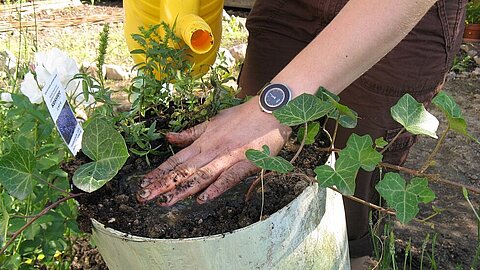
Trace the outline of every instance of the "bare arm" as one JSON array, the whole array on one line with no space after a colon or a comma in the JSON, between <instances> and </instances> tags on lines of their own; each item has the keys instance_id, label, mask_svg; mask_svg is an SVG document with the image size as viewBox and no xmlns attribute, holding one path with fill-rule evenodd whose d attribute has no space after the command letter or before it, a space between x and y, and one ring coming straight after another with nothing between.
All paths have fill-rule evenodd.
<instances>
[{"instance_id":1,"label":"bare arm","mask_svg":"<svg viewBox=\"0 0 480 270\"><path fill-rule=\"evenodd\" d=\"M245 158L246 149L261 149L261 145L268 145L275 156L280 150L287 139L290 129L280 124L274 116L260 110L257 96L243 104L223 111L210 121L179 134L170 133L167 137L170 142L180 145L190 145L172 157L146 176L142 184L143 190L138 193L138 200L142 202L161 196L159 200L161 205L171 205L178 201L203 190L196 201L203 203L218 196L258 169ZM294 97L304 92L313 93L322 85L337 95L341 91L377 62L404 38L434 3L434 0L351 0L331 23L271 81L288 84L292 88Z\"/></svg>"},{"instance_id":2,"label":"bare arm","mask_svg":"<svg viewBox=\"0 0 480 270\"><path fill-rule=\"evenodd\" d=\"M398 44L414 27L436 1L432 0L351 0L346 5L329 25L300 53L271 81L285 83L291 87L295 97L303 92L314 93L321 85L335 94L339 93L376 63Z\"/></svg>"}]
</instances>

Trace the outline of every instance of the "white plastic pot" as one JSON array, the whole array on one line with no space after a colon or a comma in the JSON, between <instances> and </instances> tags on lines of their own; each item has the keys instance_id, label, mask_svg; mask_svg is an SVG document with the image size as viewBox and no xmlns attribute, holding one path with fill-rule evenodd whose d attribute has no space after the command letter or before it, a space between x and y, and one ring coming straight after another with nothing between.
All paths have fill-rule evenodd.
<instances>
[{"instance_id":1,"label":"white plastic pot","mask_svg":"<svg viewBox=\"0 0 480 270\"><path fill-rule=\"evenodd\" d=\"M342 196L329 189L319 188L317 184L307 187L295 200L265 220L226 234L184 239L155 239L134 236L108 228L93 219L93 238L104 260L111 270L120 269L132 270L149 269L179 269L183 270L198 269L206 270L275 269L350 269L345 219Z\"/></svg>"}]
</instances>

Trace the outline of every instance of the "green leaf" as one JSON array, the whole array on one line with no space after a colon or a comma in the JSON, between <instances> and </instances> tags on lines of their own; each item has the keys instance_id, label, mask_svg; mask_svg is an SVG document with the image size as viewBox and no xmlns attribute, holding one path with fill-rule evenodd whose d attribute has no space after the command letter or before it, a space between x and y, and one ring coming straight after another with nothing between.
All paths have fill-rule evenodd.
<instances>
[{"instance_id":1,"label":"green leaf","mask_svg":"<svg viewBox=\"0 0 480 270\"><path fill-rule=\"evenodd\" d=\"M17 145L13 145L9 153L0 158L0 182L10 194L18 199L23 200L33 191L33 171L35 167L35 159L33 153Z\"/></svg>"},{"instance_id":2,"label":"green leaf","mask_svg":"<svg viewBox=\"0 0 480 270\"><path fill-rule=\"evenodd\" d=\"M82 190L88 192L92 192L98 189L113 178L118 172L126 161L129 155L124 139L114 128L110 123L99 118L93 118L85 128L82 143L82 152L94 161L83 165L75 172L73 179L73 183Z\"/></svg>"},{"instance_id":3,"label":"green leaf","mask_svg":"<svg viewBox=\"0 0 480 270\"><path fill-rule=\"evenodd\" d=\"M273 157L269 155L270 153L268 146L264 145L263 148L263 152L258 150L250 149L246 151L246 156L248 160L249 160L257 166L265 170L275 171L281 173L286 173L291 171L295 168L291 163L281 157Z\"/></svg>"},{"instance_id":4,"label":"green leaf","mask_svg":"<svg viewBox=\"0 0 480 270\"><path fill-rule=\"evenodd\" d=\"M319 182L320 186L325 187L336 186L342 194L349 195L353 195L355 190L355 181L357 173L360 167L359 163L353 159L348 156L344 155L339 157L335 164L335 169L332 169L329 165L324 165L320 166L315 169L316 177L317 181Z\"/></svg>"},{"instance_id":5,"label":"green leaf","mask_svg":"<svg viewBox=\"0 0 480 270\"><path fill-rule=\"evenodd\" d=\"M4 199L3 195L1 198L0 196L0 209L1 213L0 220L0 246L4 246L3 245L7 237L8 230L9 226L10 216L8 212L3 199Z\"/></svg>"},{"instance_id":6,"label":"green leaf","mask_svg":"<svg viewBox=\"0 0 480 270\"><path fill-rule=\"evenodd\" d=\"M305 141L305 145L309 145L314 143L315 139L318 134L320 130L320 124L317 122L313 122L307 125L307 131ZM305 135L305 127L303 126L301 127L300 127L298 131L297 138L298 142L301 143Z\"/></svg>"},{"instance_id":7,"label":"green leaf","mask_svg":"<svg viewBox=\"0 0 480 270\"><path fill-rule=\"evenodd\" d=\"M480 143L480 142L467 131L467 124L465 119L464 119L460 108L452 97L443 91L440 91L437 95L432 101L433 104L443 111L447 118L448 123L451 129L471 139L477 143Z\"/></svg>"},{"instance_id":8,"label":"green leaf","mask_svg":"<svg viewBox=\"0 0 480 270\"><path fill-rule=\"evenodd\" d=\"M388 143L383 137L379 137L381 138L377 138L375 141L375 144L376 148L383 148L388 145Z\"/></svg>"},{"instance_id":9,"label":"green leaf","mask_svg":"<svg viewBox=\"0 0 480 270\"><path fill-rule=\"evenodd\" d=\"M337 121L342 126L346 128L354 128L357 124L358 114L354 111L346 106L339 103L340 97L332 93L325 89L326 88L321 87L316 94L322 101L331 103L335 109L329 112L328 117L333 119Z\"/></svg>"},{"instance_id":10,"label":"green leaf","mask_svg":"<svg viewBox=\"0 0 480 270\"><path fill-rule=\"evenodd\" d=\"M428 181L426 178L422 178L414 177L407 186L407 191L411 192L417 195L419 200L424 203L428 203L434 200L435 198L435 194L428 186Z\"/></svg>"},{"instance_id":11,"label":"green leaf","mask_svg":"<svg viewBox=\"0 0 480 270\"><path fill-rule=\"evenodd\" d=\"M426 135L437 139L436 131L440 122L431 114L426 110L422 103L417 102L410 94L405 94L397 103L396 105L391 108L391 114L394 120L401 124L407 131L413 134L422 135Z\"/></svg>"},{"instance_id":12,"label":"green leaf","mask_svg":"<svg viewBox=\"0 0 480 270\"><path fill-rule=\"evenodd\" d=\"M407 223L416 216L419 210L418 205L421 201L425 203L432 201L435 197L434 193L428 186L428 181L423 178L413 178L407 186L405 181L401 175L397 173L387 173L381 181L376 186L376 188L379 193L396 212L397 218L403 223Z\"/></svg>"},{"instance_id":13,"label":"green leaf","mask_svg":"<svg viewBox=\"0 0 480 270\"><path fill-rule=\"evenodd\" d=\"M307 122L316 120L324 116L328 113L333 109L332 103L323 101L316 96L304 93L291 101L286 105L277 110L274 111L273 114L281 123L285 125L292 126L303 124Z\"/></svg>"},{"instance_id":14,"label":"green leaf","mask_svg":"<svg viewBox=\"0 0 480 270\"><path fill-rule=\"evenodd\" d=\"M378 164L382 161L383 156L372 147L373 143L371 137L368 135L360 136L356 134L352 134L349 138L347 142L346 146L341 152L340 150L339 156L347 156L352 159L359 163L362 169L366 171L373 171Z\"/></svg>"}]
</instances>

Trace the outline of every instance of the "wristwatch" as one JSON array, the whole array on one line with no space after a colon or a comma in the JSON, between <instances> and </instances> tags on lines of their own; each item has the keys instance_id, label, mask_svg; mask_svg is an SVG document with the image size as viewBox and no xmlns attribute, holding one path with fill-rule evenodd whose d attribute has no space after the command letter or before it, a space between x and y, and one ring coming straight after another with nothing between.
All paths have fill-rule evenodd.
<instances>
[{"instance_id":1,"label":"wristwatch","mask_svg":"<svg viewBox=\"0 0 480 270\"><path fill-rule=\"evenodd\" d=\"M265 86L264 86L260 93L259 103L262 110L267 113L271 113L275 110L287 104L291 99L291 91L288 86L284 84L276 83L269 83Z\"/></svg>"}]
</instances>

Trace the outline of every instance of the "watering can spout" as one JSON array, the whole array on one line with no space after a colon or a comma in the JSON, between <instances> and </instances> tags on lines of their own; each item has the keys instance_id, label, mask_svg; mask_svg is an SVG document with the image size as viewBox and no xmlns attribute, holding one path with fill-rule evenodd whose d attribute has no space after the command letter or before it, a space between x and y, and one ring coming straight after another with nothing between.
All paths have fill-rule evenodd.
<instances>
[{"instance_id":1,"label":"watering can spout","mask_svg":"<svg viewBox=\"0 0 480 270\"><path fill-rule=\"evenodd\" d=\"M138 43L131 37L132 34L139 33L139 26L147 27L165 22L171 27L175 26L174 30L176 36L182 39L189 49L188 53L189 59L193 64L193 75L197 76L206 73L215 60L219 47L219 40L221 40L223 5L223 0L123 0L125 13L125 37L130 51L140 48ZM145 61L143 57L137 54L133 56L135 62L138 63Z\"/></svg>"},{"instance_id":2,"label":"watering can spout","mask_svg":"<svg viewBox=\"0 0 480 270\"><path fill-rule=\"evenodd\" d=\"M176 27L176 33L194 53L201 54L207 53L213 48L214 42L214 38L210 27L202 18L195 14L186 14L178 17Z\"/></svg>"}]
</instances>

